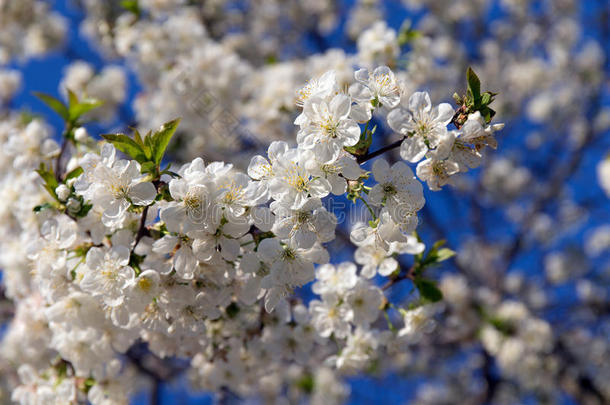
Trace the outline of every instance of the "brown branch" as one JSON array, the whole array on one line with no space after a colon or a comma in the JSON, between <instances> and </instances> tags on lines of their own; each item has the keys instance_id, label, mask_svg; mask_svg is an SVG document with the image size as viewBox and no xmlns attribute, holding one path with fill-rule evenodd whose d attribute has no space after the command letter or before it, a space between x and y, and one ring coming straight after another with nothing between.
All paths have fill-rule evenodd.
<instances>
[{"instance_id":1,"label":"brown branch","mask_svg":"<svg viewBox=\"0 0 610 405\"><path fill-rule=\"evenodd\" d=\"M134 245L132 251L135 251L135 249L142 238L144 236L149 232L146 228L147 213L148 213L149 206L145 206L143 211L141 217L139 226Z\"/></svg>"},{"instance_id":2,"label":"brown branch","mask_svg":"<svg viewBox=\"0 0 610 405\"><path fill-rule=\"evenodd\" d=\"M361 164L378 156L379 156L388 151L396 148L400 146L406 137L403 137L403 138L376 151L365 154L357 157L357 161L360 165Z\"/></svg>"},{"instance_id":3,"label":"brown branch","mask_svg":"<svg viewBox=\"0 0 610 405\"><path fill-rule=\"evenodd\" d=\"M412 265L405 273L401 273L387 281L382 287L384 291L388 289L394 285L402 281L407 279L414 280L414 277L415 265Z\"/></svg>"}]
</instances>

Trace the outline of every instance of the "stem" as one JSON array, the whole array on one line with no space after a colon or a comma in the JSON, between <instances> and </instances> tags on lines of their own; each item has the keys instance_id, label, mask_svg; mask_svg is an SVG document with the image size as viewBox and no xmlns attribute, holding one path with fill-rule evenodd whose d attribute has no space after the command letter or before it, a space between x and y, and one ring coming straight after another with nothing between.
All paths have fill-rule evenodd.
<instances>
[{"instance_id":1,"label":"stem","mask_svg":"<svg viewBox=\"0 0 610 405\"><path fill-rule=\"evenodd\" d=\"M388 151L396 148L400 146L406 137L403 137L403 138L376 151L360 156L357 157L357 161L360 165L361 164L378 156Z\"/></svg>"},{"instance_id":2,"label":"stem","mask_svg":"<svg viewBox=\"0 0 610 405\"><path fill-rule=\"evenodd\" d=\"M366 201L362 196L358 196L358 199L362 201L368 209L371 215L373 220L376 220L377 218L372 208Z\"/></svg>"},{"instance_id":3,"label":"stem","mask_svg":"<svg viewBox=\"0 0 610 405\"><path fill-rule=\"evenodd\" d=\"M158 378L153 378L153 381L151 389L151 395L150 404L153 405L160 405L161 403L161 393L162 381Z\"/></svg>"},{"instance_id":4,"label":"stem","mask_svg":"<svg viewBox=\"0 0 610 405\"><path fill-rule=\"evenodd\" d=\"M63 142L58 156L57 155L56 162L55 175L57 182L61 182L63 175L63 169L61 165L62 158L66 151L69 143L68 135L72 130L72 124L68 123L62 135Z\"/></svg>"},{"instance_id":5,"label":"stem","mask_svg":"<svg viewBox=\"0 0 610 405\"><path fill-rule=\"evenodd\" d=\"M146 206L143 211L141 217L139 227L134 246L132 250L132 252L134 251L142 237L147 233L146 227L145 227L147 216L149 206Z\"/></svg>"},{"instance_id":6,"label":"stem","mask_svg":"<svg viewBox=\"0 0 610 405\"><path fill-rule=\"evenodd\" d=\"M132 254L134 251L142 237L146 235L148 232L146 228L146 222L149 206L145 206L141 216L140 222L137 235L135 241L135 243L132 249ZM156 189L158 194L159 190L159 187L162 182L159 179L159 175L155 180L152 181L152 182ZM159 168L157 168L157 172L159 172Z\"/></svg>"},{"instance_id":7,"label":"stem","mask_svg":"<svg viewBox=\"0 0 610 405\"><path fill-rule=\"evenodd\" d=\"M386 284L382 286L382 290L386 290L401 281L407 279L413 280L413 277L414 279L413 273L415 269L415 265L414 265L409 268L407 272L399 275L389 280Z\"/></svg>"},{"instance_id":8,"label":"stem","mask_svg":"<svg viewBox=\"0 0 610 405\"><path fill-rule=\"evenodd\" d=\"M388 329L393 332L397 330L396 329L392 322L391 321L387 309L383 311L384 315L385 318L388 325Z\"/></svg>"},{"instance_id":9,"label":"stem","mask_svg":"<svg viewBox=\"0 0 610 405\"><path fill-rule=\"evenodd\" d=\"M63 169L61 166L61 160L66 152L68 148L68 143L69 143L68 139L64 136L64 140L59 151L59 155L57 155L57 159L55 161L55 180L56 178L58 183L61 182L63 175ZM66 133L70 132L66 127Z\"/></svg>"}]
</instances>

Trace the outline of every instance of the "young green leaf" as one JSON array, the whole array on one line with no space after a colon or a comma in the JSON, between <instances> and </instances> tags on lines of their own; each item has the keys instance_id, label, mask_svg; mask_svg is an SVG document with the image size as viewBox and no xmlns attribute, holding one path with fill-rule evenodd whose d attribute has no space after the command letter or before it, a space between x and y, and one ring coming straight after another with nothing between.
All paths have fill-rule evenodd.
<instances>
[{"instance_id":1,"label":"young green leaf","mask_svg":"<svg viewBox=\"0 0 610 405\"><path fill-rule=\"evenodd\" d=\"M149 173L154 173L157 166L154 162L150 161L146 161L141 164L141 172L142 174Z\"/></svg>"},{"instance_id":2,"label":"young green leaf","mask_svg":"<svg viewBox=\"0 0 610 405\"><path fill-rule=\"evenodd\" d=\"M142 147L131 138L124 134L105 134L101 137L106 140L115 146L119 150L140 163L145 163L148 159Z\"/></svg>"},{"instance_id":3,"label":"young green leaf","mask_svg":"<svg viewBox=\"0 0 610 405\"><path fill-rule=\"evenodd\" d=\"M68 173L66 175L64 181L66 182L71 179L80 176L83 172L83 171L82 167L79 166L77 167Z\"/></svg>"},{"instance_id":4,"label":"young green leaf","mask_svg":"<svg viewBox=\"0 0 610 405\"><path fill-rule=\"evenodd\" d=\"M104 100L88 99L83 99L74 105L70 105L69 110L69 119L74 122L83 115L92 110L104 104Z\"/></svg>"},{"instance_id":5,"label":"young green leaf","mask_svg":"<svg viewBox=\"0 0 610 405\"><path fill-rule=\"evenodd\" d=\"M59 185L52 168L47 169L45 165L41 163L39 168L36 171L44 181L44 187L54 199L59 201L55 190Z\"/></svg>"},{"instance_id":6,"label":"young green leaf","mask_svg":"<svg viewBox=\"0 0 610 405\"><path fill-rule=\"evenodd\" d=\"M481 85L480 80L474 71L470 66L467 71L467 77L468 89L473 99L475 107L478 105L481 97L480 90Z\"/></svg>"},{"instance_id":7,"label":"young green leaf","mask_svg":"<svg viewBox=\"0 0 610 405\"><path fill-rule=\"evenodd\" d=\"M439 250L438 249L436 261L441 262L447 260L456 255L456 252L448 248L443 248Z\"/></svg>"},{"instance_id":8,"label":"young green leaf","mask_svg":"<svg viewBox=\"0 0 610 405\"><path fill-rule=\"evenodd\" d=\"M403 46L417 38L422 34L413 28L411 20L405 20L402 24L399 31L398 35L397 40L399 46Z\"/></svg>"},{"instance_id":9,"label":"young green leaf","mask_svg":"<svg viewBox=\"0 0 610 405\"><path fill-rule=\"evenodd\" d=\"M69 121L69 116L70 116L68 108L62 101L50 95L44 93L38 92L34 92L33 94L42 101L54 111L62 117L65 121Z\"/></svg>"},{"instance_id":10,"label":"young green leaf","mask_svg":"<svg viewBox=\"0 0 610 405\"><path fill-rule=\"evenodd\" d=\"M43 204L35 206L33 209L33 211L37 213L43 210L48 209L53 207L53 205L48 202Z\"/></svg>"},{"instance_id":11,"label":"young green leaf","mask_svg":"<svg viewBox=\"0 0 610 405\"><path fill-rule=\"evenodd\" d=\"M481 100L481 105L485 106L489 104L492 100L492 98L491 93L487 92L486 92L482 95Z\"/></svg>"},{"instance_id":12,"label":"young green leaf","mask_svg":"<svg viewBox=\"0 0 610 405\"><path fill-rule=\"evenodd\" d=\"M421 278L417 278L414 282L417 289L422 297L429 301L433 302L437 302L442 300L443 296L442 292L438 288L435 283L431 280Z\"/></svg>"},{"instance_id":13,"label":"young green leaf","mask_svg":"<svg viewBox=\"0 0 610 405\"><path fill-rule=\"evenodd\" d=\"M178 126L180 122L180 118L178 118L162 125L158 131L152 135L152 142L153 160L157 165L161 163L163 157L167 147Z\"/></svg>"},{"instance_id":14,"label":"young green leaf","mask_svg":"<svg viewBox=\"0 0 610 405\"><path fill-rule=\"evenodd\" d=\"M122 8L132 13L137 17L139 18L141 14L141 11L138 2L138 0L122 0L120 4Z\"/></svg>"},{"instance_id":15,"label":"young green leaf","mask_svg":"<svg viewBox=\"0 0 610 405\"><path fill-rule=\"evenodd\" d=\"M372 143L372 136L376 130L376 126L371 130L367 129L361 133L360 139L359 139L358 143L352 146L345 146L344 150L351 154L355 156L359 156L366 155Z\"/></svg>"},{"instance_id":16,"label":"young green leaf","mask_svg":"<svg viewBox=\"0 0 610 405\"><path fill-rule=\"evenodd\" d=\"M68 108L71 109L71 108L79 103L77 95L71 90L69 89L67 89L68 97Z\"/></svg>"}]
</instances>

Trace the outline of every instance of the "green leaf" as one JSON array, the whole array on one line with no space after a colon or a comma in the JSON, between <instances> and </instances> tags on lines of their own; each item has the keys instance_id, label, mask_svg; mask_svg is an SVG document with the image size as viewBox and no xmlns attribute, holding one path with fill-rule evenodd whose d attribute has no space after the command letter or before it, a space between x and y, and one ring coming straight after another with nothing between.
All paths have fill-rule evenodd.
<instances>
[{"instance_id":1,"label":"green leaf","mask_svg":"<svg viewBox=\"0 0 610 405\"><path fill-rule=\"evenodd\" d=\"M77 214L75 215L78 217L86 217L88 213L94 205L87 203L81 203L81 208Z\"/></svg>"},{"instance_id":2,"label":"green leaf","mask_svg":"<svg viewBox=\"0 0 610 405\"><path fill-rule=\"evenodd\" d=\"M47 169L45 165L41 163L39 168L36 171L44 181L44 187L54 199L59 200L56 194L55 190L58 186L58 182L56 178L52 169L51 168Z\"/></svg>"},{"instance_id":3,"label":"green leaf","mask_svg":"<svg viewBox=\"0 0 610 405\"><path fill-rule=\"evenodd\" d=\"M441 262L447 260L456 255L456 252L448 248L443 248L439 250L438 249L437 255L436 262Z\"/></svg>"},{"instance_id":4,"label":"green leaf","mask_svg":"<svg viewBox=\"0 0 610 405\"><path fill-rule=\"evenodd\" d=\"M481 100L481 105L484 106L488 105L492 100L492 98L491 94L492 93L486 92L482 95Z\"/></svg>"},{"instance_id":5,"label":"green leaf","mask_svg":"<svg viewBox=\"0 0 610 405\"><path fill-rule=\"evenodd\" d=\"M141 164L141 173L143 174L150 173L154 173L157 166L154 162L150 161L146 161Z\"/></svg>"},{"instance_id":6,"label":"green leaf","mask_svg":"<svg viewBox=\"0 0 610 405\"><path fill-rule=\"evenodd\" d=\"M144 151L145 149L146 156L147 156L149 160L153 160L153 148L152 135L152 131L148 131L144 136L143 141L144 145L143 146Z\"/></svg>"},{"instance_id":7,"label":"green leaf","mask_svg":"<svg viewBox=\"0 0 610 405\"><path fill-rule=\"evenodd\" d=\"M308 394L312 393L315 385L314 377L310 374L305 374L298 380L297 380L296 384L299 389Z\"/></svg>"},{"instance_id":8,"label":"green leaf","mask_svg":"<svg viewBox=\"0 0 610 405\"><path fill-rule=\"evenodd\" d=\"M50 95L44 93L38 92L34 92L33 94L42 101L54 111L60 115L65 121L69 121L69 111L67 106L60 100Z\"/></svg>"},{"instance_id":9,"label":"green leaf","mask_svg":"<svg viewBox=\"0 0 610 405\"><path fill-rule=\"evenodd\" d=\"M85 244L80 245L73 249L74 254L78 257L84 258L93 245L89 243L85 243Z\"/></svg>"},{"instance_id":10,"label":"green leaf","mask_svg":"<svg viewBox=\"0 0 610 405\"><path fill-rule=\"evenodd\" d=\"M126 135L124 134L105 134L101 137L114 145L117 149L126 154L133 159L141 163L148 161L148 158L140 145Z\"/></svg>"},{"instance_id":11,"label":"green leaf","mask_svg":"<svg viewBox=\"0 0 610 405\"><path fill-rule=\"evenodd\" d=\"M157 165L161 163L163 157L167 147L178 126L180 122L180 118L178 118L162 125L160 129L152 136L152 155L153 160Z\"/></svg>"},{"instance_id":12,"label":"green leaf","mask_svg":"<svg viewBox=\"0 0 610 405\"><path fill-rule=\"evenodd\" d=\"M351 154L355 156L360 156L365 155L368 151L372 143L372 136L376 130L376 126L371 130L366 129L362 132L358 143L352 146L348 146L344 147L344 150Z\"/></svg>"},{"instance_id":13,"label":"green leaf","mask_svg":"<svg viewBox=\"0 0 610 405\"><path fill-rule=\"evenodd\" d=\"M140 145L141 146L144 153L147 158L147 160L151 160L152 158L152 153L150 145L150 141L146 139L149 138L152 132L150 131L142 137L137 129L134 129L134 141Z\"/></svg>"},{"instance_id":14,"label":"green leaf","mask_svg":"<svg viewBox=\"0 0 610 405\"><path fill-rule=\"evenodd\" d=\"M438 254L438 249L443 246L447 242L444 240L437 240L423 257L419 259L419 272L423 271L423 268L427 266L437 262Z\"/></svg>"},{"instance_id":15,"label":"green leaf","mask_svg":"<svg viewBox=\"0 0 610 405\"><path fill-rule=\"evenodd\" d=\"M66 182L71 179L80 176L83 172L82 166L81 168L80 166L67 173L65 177L64 182Z\"/></svg>"},{"instance_id":16,"label":"green leaf","mask_svg":"<svg viewBox=\"0 0 610 405\"><path fill-rule=\"evenodd\" d=\"M72 90L68 89L67 88L68 98L68 106L70 110L71 108L79 103L78 98L74 92Z\"/></svg>"},{"instance_id":17,"label":"green leaf","mask_svg":"<svg viewBox=\"0 0 610 405\"><path fill-rule=\"evenodd\" d=\"M141 14L141 11L137 0L122 0L120 4L125 10L130 12L134 14L135 16L139 18Z\"/></svg>"},{"instance_id":18,"label":"green leaf","mask_svg":"<svg viewBox=\"0 0 610 405\"><path fill-rule=\"evenodd\" d=\"M88 393L90 390L96 383L95 379L94 379L91 377L90 377L86 379L83 384L85 393Z\"/></svg>"},{"instance_id":19,"label":"green leaf","mask_svg":"<svg viewBox=\"0 0 610 405\"><path fill-rule=\"evenodd\" d=\"M69 111L69 117L70 121L74 122L83 115L92 110L104 104L104 100L89 99L85 99L72 106L71 104Z\"/></svg>"},{"instance_id":20,"label":"green leaf","mask_svg":"<svg viewBox=\"0 0 610 405\"><path fill-rule=\"evenodd\" d=\"M419 31L413 29L411 20L405 20L401 26L397 39L398 45L401 46L405 45L417 38L421 35Z\"/></svg>"},{"instance_id":21,"label":"green leaf","mask_svg":"<svg viewBox=\"0 0 610 405\"><path fill-rule=\"evenodd\" d=\"M167 170L163 170L160 174L164 175L162 174L168 175L174 178L179 178L181 177L178 173L165 169Z\"/></svg>"},{"instance_id":22,"label":"green leaf","mask_svg":"<svg viewBox=\"0 0 610 405\"><path fill-rule=\"evenodd\" d=\"M438 288L435 283L431 280L421 278L417 278L414 282L417 289L422 297L429 301L433 302L437 302L442 300L443 296L442 292Z\"/></svg>"},{"instance_id":23,"label":"green leaf","mask_svg":"<svg viewBox=\"0 0 610 405\"><path fill-rule=\"evenodd\" d=\"M474 71L470 66L467 71L467 77L468 89L472 97L476 106L481 98L480 89L481 85L480 80Z\"/></svg>"},{"instance_id":24,"label":"green leaf","mask_svg":"<svg viewBox=\"0 0 610 405\"><path fill-rule=\"evenodd\" d=\"M43 203L45 204L38 205L33 208L33 211L37 213L43 210L48 209L53 207L53 205L49 203Z\"/></svg>"},{"instance_id":25,"label":"green leaf","mask_svg":"<svg viewBox=\"0 0 610 405\"><path fill-rule=\"evenodd\" d=\"M494 110L488 107L483 107L480 111L482 116L485 120L486 123L490 123L493 117L496 113Z\"/></svg>"},{"instance_id":26,"label":"green leaf","mask_svg":"<svg viewBox=\"0 0 610 405\"><path fill-rule=\"evenodd\" d=\"M134 141L140 145L140 146L144 146L144 143L140 134L138 130L136 129L134 129Z\"/></svg>"},{"instance_id":27,"label":"green leaf","mask_svg":"<svg viewBox=\"0 0 610 405\"><path fill-rule=\"evenodd\" d=\"M507 336L513 335L515 332L515 327L510 321L502 319L498 317L491 317L487 320L493 327L503 334Z\"/></svg>"}]
</instances>

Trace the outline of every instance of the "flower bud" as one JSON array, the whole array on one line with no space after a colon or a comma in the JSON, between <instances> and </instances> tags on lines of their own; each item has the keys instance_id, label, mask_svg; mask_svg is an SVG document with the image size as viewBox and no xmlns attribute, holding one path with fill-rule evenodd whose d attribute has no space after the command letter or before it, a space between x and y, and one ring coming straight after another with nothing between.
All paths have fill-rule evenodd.
<instances>
[{"instance_id":1,"label":"flower bud","mask_svg":"<svg viewBox=\"0 0 610 405\"><path fill-rule=\"evenodd\" d=\"M81 208L81 204L80 201L74 198L70 198L66 203L66 207L69 213L73 214L78 212Z\"/></svg>"},{"instance_id":2,"label":"flower bud","mask_svg":"<svg viewBox=\"0 0 610 405\"><path fill-rule=\"evenodd\" d=\"M55 190L55 192L57 196L60 201L66 201L70 195L70 189L64 184L60 184Z\"/></svg>"},{"instance_id":3,"label":"flower bud","mask_svg":"<svg viewBox=\"0 0 610 405\"><path fill-rule=\"evenodd\" d=\"M77 127L74 132L75 140L82 143L82 142L86 142L89 136L88 132L87 132L86 128L82 127Z\"/></svg>"}]
</instances>

